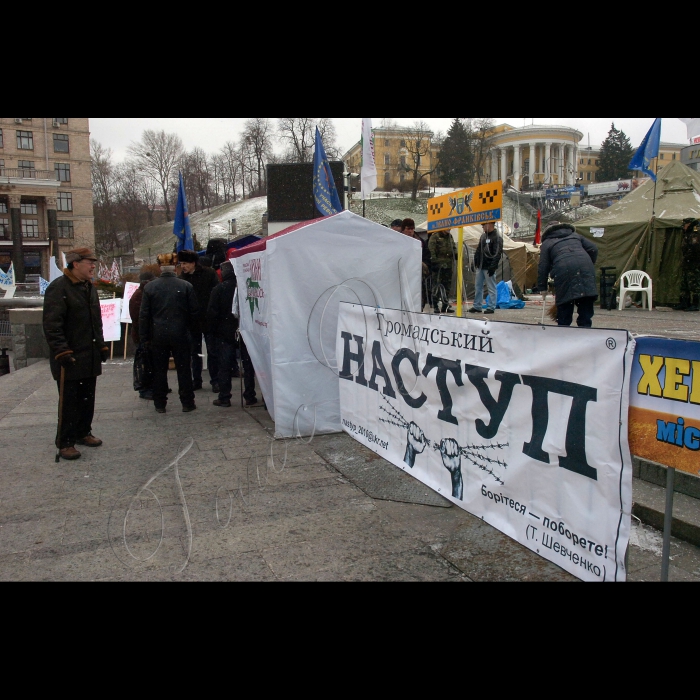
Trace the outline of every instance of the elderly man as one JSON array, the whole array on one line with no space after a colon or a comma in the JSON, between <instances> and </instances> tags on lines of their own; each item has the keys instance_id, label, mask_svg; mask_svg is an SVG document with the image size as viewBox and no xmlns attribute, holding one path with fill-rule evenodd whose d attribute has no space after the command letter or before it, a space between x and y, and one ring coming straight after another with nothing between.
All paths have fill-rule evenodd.
<instances>
[{"instance_id":1,"label":"elderly man","mask_svg":"<svg viewBox=\"0 0 700 700\"><path fill-rule=\"evenodd\" d=\"M60 400L56 444L59 451L57 457L69 460L80 459L81 453L75 448L76 444L91 447L99 447L103 442L92 435L92 424L95 402L96 378L102 374L101 364L109 358L109 350L104 341L100 303L96 290L91 282L95 270L97 258L89 248L77 248L66 253L67 266L62 277L53 281L46 290L43 309L43 328L51 353L50 365L53 377L58 383Z\"/></svg>"}]
</instances>

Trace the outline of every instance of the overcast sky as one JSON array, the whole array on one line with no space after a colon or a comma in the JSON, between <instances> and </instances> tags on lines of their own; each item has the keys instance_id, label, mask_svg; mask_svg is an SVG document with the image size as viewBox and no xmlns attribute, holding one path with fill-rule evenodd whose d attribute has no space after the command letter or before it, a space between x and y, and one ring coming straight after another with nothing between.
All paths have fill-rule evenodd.
<instances>
[{"instance_id":1,"label":"overcast sky","mask_svg":"<svg viewBox=\"0 0 700 700\"><path fill-rule=\"evenodd\" d=\"M128 144L139 140L144 130L162 130L179 135L188 151L198 146L210 155L219 151L226 141L237 141L246 118L90 118L91 137L107 148L112 149L116 162L126 158ZM547 125L562 125L576 128L584 134L583 145L588 145L589 136L591 145L598 146L606 138L612 123L629 137L634 147L638 146L654 122L653 118L494 118L497 124L506 123L518 128L526 124ZM345 152L360 139L362 118L334 118L341 150ZM676 118L662 118L662 141L689 145L685 125ZM448 131L452 118L421 118L434 130ZM393 118L399 125L412 125L419 118ZM372 118L374 127L381 126L382 118Z\"/></svg>"}]
</instances>

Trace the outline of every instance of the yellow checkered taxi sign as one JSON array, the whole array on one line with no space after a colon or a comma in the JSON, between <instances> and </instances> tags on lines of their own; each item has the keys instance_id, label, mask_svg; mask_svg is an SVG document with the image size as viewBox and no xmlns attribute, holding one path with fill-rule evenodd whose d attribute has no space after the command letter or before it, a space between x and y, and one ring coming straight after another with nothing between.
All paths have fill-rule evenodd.
<instances>
[{"instance_id":1,"label":"yellow checkered taxi sign","mask_svg":"<svg viewBox=\"0 0 700 700\"><path fill-rule=\"evenodd\" d=\"M459 191L428 200L428 232L450 229L500 220L502 216L503 186L501 182L491 183Z\"/></svg>"}]
</instances>

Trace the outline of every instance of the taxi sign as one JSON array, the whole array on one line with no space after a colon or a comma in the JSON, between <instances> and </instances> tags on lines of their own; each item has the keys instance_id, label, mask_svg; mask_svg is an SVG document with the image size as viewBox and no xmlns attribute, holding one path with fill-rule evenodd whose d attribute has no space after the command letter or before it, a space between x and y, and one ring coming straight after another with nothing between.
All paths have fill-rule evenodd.
<instances>
[{"instance_id":1,"label":"taxi sign","mask_svg":"<svg viewBox=\"0 0 700 700\"><path fill-rule=\"evenodd\" d=\"M486 184L455 192L439 197L428 200L428 232L449 229L500 220L502 216L503 185L500 181Z\"/></svg>"}]
</instances>

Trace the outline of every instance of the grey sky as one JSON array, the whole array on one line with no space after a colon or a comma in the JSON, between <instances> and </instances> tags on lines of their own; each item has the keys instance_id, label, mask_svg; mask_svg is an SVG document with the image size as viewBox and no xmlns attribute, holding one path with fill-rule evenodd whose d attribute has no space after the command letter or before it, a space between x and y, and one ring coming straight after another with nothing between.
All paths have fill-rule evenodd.
<instances>
[{"instance_id":1,"label":"grey sky","mask_svg":"<svg viewBox=\"0 0 700 700\"><path fill-rule=\"evenodd\" d=\"M90 118L91 137L114 152L115 161L122 161L126 156L126 149L131 142L139 140L145 129L160 130L178 134L188 150L198 146L210 154L217 152L227 140L237 141L246 118ZM521 127L525 124L548 125L562 125L576 128L584 134L583 146L588 144L589 134L591 145L597 146L605 139L612 123L631 139L633 146L637 147L654 122L653 118L495 118L496 124L507 123L515 127ZM346 151L360 139L362 118L333 118L338 134L341 150ZM662 118L662 141L688 145L686 126L676 118ZM448 129L453 118L421 118L435 131ZM393 118L400 125L411 125L420 118ZM372 118L374 126L380 126L383 118Z\"/></svg>"}]
</instances>

